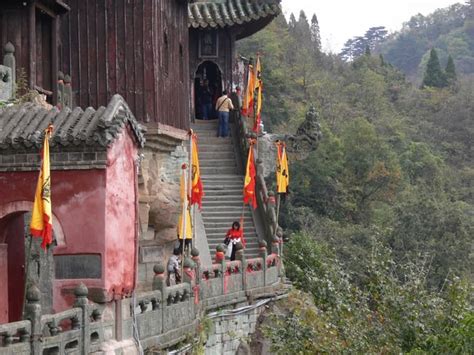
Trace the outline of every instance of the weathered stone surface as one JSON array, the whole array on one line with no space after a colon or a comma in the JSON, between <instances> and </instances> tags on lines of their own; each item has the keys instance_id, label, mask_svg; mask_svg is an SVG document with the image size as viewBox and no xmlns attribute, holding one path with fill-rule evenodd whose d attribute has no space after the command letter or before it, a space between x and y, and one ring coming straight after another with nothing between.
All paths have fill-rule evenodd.
<instances>
[{"instance_id":1,"label":"weathered stone surface","mask_svg":"<svg viewBox=\"0 0 474 355\"><path fill-rule=\"evenodd\" d=\"M13 87L12 72L11 68L8 67L3 65L0 65L0 102L3 101L7 101L13 98L14 89Z\"/></svg>"}]
</instances>

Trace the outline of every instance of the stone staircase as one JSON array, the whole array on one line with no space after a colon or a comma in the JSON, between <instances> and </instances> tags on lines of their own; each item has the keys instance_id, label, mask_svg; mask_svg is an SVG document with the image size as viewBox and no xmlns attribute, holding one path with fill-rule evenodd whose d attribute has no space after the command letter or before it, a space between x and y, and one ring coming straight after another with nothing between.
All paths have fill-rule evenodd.
<instances>
[{"instance_id":1,"label":"stone staircase","mask_svg":"<svg viewBox=\"0 0 474 355\"><path fill-rule=\"evenodd\" d=\"M214 257L217 244L223 243L227 231L235 220L239 222L242 214L243 184L244 176L238 171L232 138L216 138L218 124L217 120L202 121L198 120L191 127L198 136L198 141L201 176L205 195L203 199L202 214L211 256ZM244 206L244 233L247 243L245 254L247 258L258 257L258 240L255 226L250 207Z\"/></svg>"}]
</instances>

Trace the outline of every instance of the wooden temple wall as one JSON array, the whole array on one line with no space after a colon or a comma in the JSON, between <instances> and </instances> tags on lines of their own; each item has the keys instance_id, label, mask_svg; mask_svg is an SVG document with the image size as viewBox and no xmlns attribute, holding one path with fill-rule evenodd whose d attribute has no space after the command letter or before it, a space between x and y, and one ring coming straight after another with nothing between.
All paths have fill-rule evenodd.
<instances>
[{"instance_id":1,"label":"wooden temple wall","mask_svg":"<svg viewBox=\"0 0 474 355\"><path fill-rule=\"evenodd\" d=\"M148 124L161 123L186 130L189 126L189 70L187 8L187 2L172 0L66 0L71 10L60 19L59 69L71 75L75 104L82 107L106 105L112 96L117 93L123 96L138 120Z\"/></svg>"}]
</instances>

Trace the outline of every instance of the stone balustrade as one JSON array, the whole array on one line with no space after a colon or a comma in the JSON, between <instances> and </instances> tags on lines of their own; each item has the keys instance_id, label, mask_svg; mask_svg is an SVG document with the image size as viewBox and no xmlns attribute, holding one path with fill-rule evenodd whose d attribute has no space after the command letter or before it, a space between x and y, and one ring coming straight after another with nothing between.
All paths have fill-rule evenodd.
<instances>
[{"instance_id":1,"label":"stone balustrade","mask_svg":"<svg viewBox=\"0 0 474 355\"><path fill-rule=\"evenodd\" d=\"M58 354L71 353L86 354L100 350L103 343L113 338L115 328L115 337L119 332L123 340L130 339L134 336L134 330L144 349L153 347L166 348L186 339L191 334L196 334L202 314L223 307L251 303L260 298L274 295L281 288L280 277L281 262L277 253L268 254L265 242L260 243L260 257L246 260L243 249L237 251L237 261L223 261L208 267L202 267L197 254L192 259L186 259L184 265L183 283L171 286L166 286L164 267L158 264L154 269L155 277L153 284L154 290L140 293L132 298L124 299L114 305L118 308L119 316L111 317L110 311L106 321L102 315L107 306L91 303L88 299L88 290L82 283L74 290L75 298L73 308L56 314L41 315L40 294L39 289L32 285L28 290L24 321L0 325L0 354Z\"/></svg>"}]
</instances>

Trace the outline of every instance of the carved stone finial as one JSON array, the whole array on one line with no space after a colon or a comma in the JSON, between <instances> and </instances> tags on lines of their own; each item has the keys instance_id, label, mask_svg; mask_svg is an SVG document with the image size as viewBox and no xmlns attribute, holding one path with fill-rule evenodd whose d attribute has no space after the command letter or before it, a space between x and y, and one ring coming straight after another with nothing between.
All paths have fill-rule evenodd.
<instances>
[{"instance_id":1,"label":"carved stone finial","mask_svg":"<svg viewBox=\"0 0 474 355\"><path fill-rule=\"evenodd\" d=\"M216 247L216 251L219 252L224 252L225 250L224 246L222 244L218 244Z\"/></svg>"},{"instance_id":2,"label":"carved stone finial","mask_svg":"<svg viewBox=\"0 0 474 355\"><path fill-rule=\"evenodd\" d=\"M265 248L266 250L267 246L267 242L265 240L261 240L259 243L259 248L261 249Z\"/></svg>"},{"instance_id":3,"label":"carved stone finial","mask_svg":"<svg viewBox=\"0 0 474 355\"><path fill-rule=\"evenodd\" d=\"M187 257L184 261L184 268L188 268L193 269L197 266L196 265L192 259L188 258Z\"/></svg>"},{"instance_id":4,"label":"carved stone finial","mask_svg":"<svg viewBox=\"0 0 474 355\"><path fill-rule=\"evenodd\" d=\"M165 273L165 267L161 264L156 264L155 266L154 264L153 270L156 275L163 274Z\"/></svg>"},{"instance_id":5,"label":"carved stone finial","mask_svg":"<svg viewBox=\"0 0 474 355\"><path fill-rule=\"evenodd\" d=\"M197 248L193 247L191 251L191 255L194 257L198 257L200 254L199 250Z\"/></svg>"},{"instance_id":6,"label":"carved stone finial","mask_svg":"<svg viewBox=\"0 0 474 355\"><path fill-rule=\"evenodd\" d=\"M58 80L60 81L64 81L64 73L61 71L59 71L58 74Z\"/></svg>"},{"instance_id":7,"label":"carved stone finial","mask_svg":"<svg viewBox=\"0 0 474 355\"><path fill-rule=\"evenodd\" d=\"M70 84L71 82L71 76L68 74L67 73L64 77L64 81L66 84Z\"/></svg>"},{"instance_id":8,"label":"carved stone finial","mask_svg":"<svg viewBox=\"0 0 474 355\"><path fill-rule=\"evenodd\" d=\"M28 303L38 303L40 300L41 296L41 292L37 286L36 284L31 284L28 288L26 295L26 300L27 298Z\"/></svg>"},{"instance_id":9,"label":"carved stone finial","mask_svg":"<svg viewBox=\"0 0 474 355\"><path fill-rule=\"evenodd\" d=\"M4 47L4 52L10 54L11 54L15 52L15 48L13 44L11 42L7 42Z\"/></svg>"},{"instance_id":10,"label":"carved stone finial","mask_svg":"<svg viewBox=\"0 0 474 355\"><path fill-rule=\"evenodd\" d=\"M74 293L77 299L78 298L87 298L88 294L88 289L85 285L85 284L81 282L79 285L78 284L74 290Z\"/></svg>"}]
</instances>

